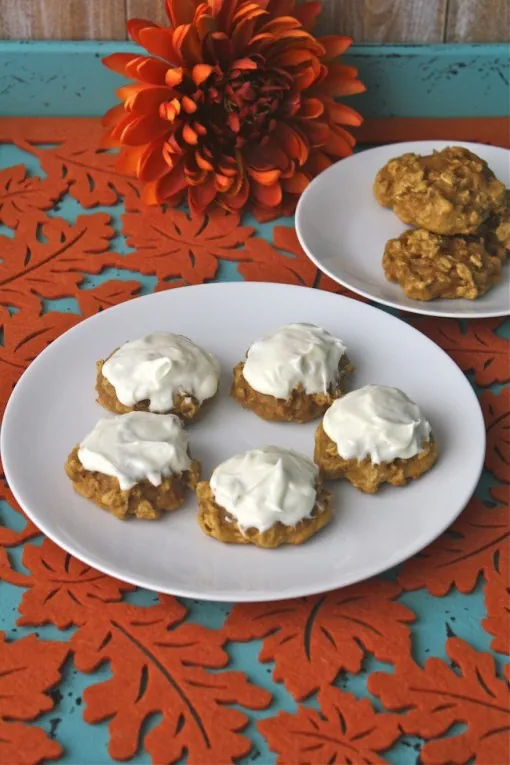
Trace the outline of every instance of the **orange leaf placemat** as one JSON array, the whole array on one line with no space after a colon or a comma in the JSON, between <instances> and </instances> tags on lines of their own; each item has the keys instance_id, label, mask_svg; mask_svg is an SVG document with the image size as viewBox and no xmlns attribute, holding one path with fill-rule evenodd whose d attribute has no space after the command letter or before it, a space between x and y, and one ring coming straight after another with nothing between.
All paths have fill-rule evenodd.
<instances>
[{"instance_id":1,"label":"orange leaf placemat","mask_svg":"<svg viewBox=\"0 0 510 765\"><path fill-rule=\"evenodd\" d=\"M202 603L145 592L95 571L47 541L23 515L2 476L0 480L0 763L35 763L47 760L87 763L122 761L216 765L229 762L280 763L469 763L493 765L509 761L509 698L505 658L509 651L509 550L510 406L508 328L501 319L466 322L408 318L446 351L469 377L479 394L488 432L486 468L475 497L452 527L419 555L387 575L328 594L277 603L240 605ZM0 400L1 410L23 370L52 340L84 318L143 293L213 280L247 279L293 283L339 292L345 291L316 269L300 249L291 218L263 226L222 213L192 218L183 210L142 209L137 183L115 171L111 154L98 149L100 129L95 119L9 119L0 125Z\"/></svg>"}]
</instances>

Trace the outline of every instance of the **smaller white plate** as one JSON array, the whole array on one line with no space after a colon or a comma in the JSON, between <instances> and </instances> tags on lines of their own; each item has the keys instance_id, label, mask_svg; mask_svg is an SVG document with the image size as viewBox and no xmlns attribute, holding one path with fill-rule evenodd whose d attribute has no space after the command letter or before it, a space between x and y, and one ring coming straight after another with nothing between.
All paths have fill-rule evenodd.
<instances>
[{"instance_id":1,"label":"smaller white plate","mask_svg":"<svg viewBox=\"0 0 510 765\"><path fill-rule=\"evenodd\" d=\"M510 152L505 149L473 143L445 141L418 141L387 145L364 151L338 162L319 175L308 187L300 199L296 212L296 229L301 245L311 260L328 276L355 292L382 304L419 314L460 318L482 318L508 315L510 311L510 264L505 265L503 279L485 295L474 301L462 299L452 300L416 301L405 296L399 285L387 281L382 266L382 259L386 242L397 237L408 228L391 210L381 207L374 198L372 187L377 171L389 160L407 152L413 152L424 155L451 145L463 146L485 159L497 177L508 187L510 183Z\"/></svg>"}]
</instances>

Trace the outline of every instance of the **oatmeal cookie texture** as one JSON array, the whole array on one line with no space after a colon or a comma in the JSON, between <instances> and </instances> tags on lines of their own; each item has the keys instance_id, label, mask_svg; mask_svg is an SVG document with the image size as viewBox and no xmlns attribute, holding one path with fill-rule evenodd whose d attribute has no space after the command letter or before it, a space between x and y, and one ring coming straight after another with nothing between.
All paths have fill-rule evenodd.
<instances>
[{"instance_id":1,"label":"oatmeal cookie texture","mask_svg":"<svg viewBox=\"0 0 510 765\"><path fill-rule=\"evenodd\" d=\"M346 353L346 348L342 341L322 328L312 324L296 323L283 326L256 340L247 351L245 360L234 368L234 378L231 394L241 405L267 420L282 421L307 422L316 418L337 398L345 392L349 373L353 371L353 367Z\"/></svg>"},{"instance_id":2,"label":"oatmeal cookie texture","mask_svg":"<svg viewBox=\"0 0 510 765\"><path fill-rule=\"evenodd\" d=\"M133 412L112 418L99 420L93 429L71 453L64 467L76 491L121 519L131 516L148 519L158 518L162 512L174 510L184 502L186 488L195 488L200 476L200 464L190 458L188 434L177 416L143 412Z\"/></svg>"},{"instance_id":3,"label":"oatmeal cookie texture","mask_svg":"<svg viewBox=\"0 0 510 765\"><path fill-rule=\"evenodd\" d=\"M434 233L447 235L460 234L474 234L489 216L503 205L505 188L490 169L486 162L465 148L453 146L426 156L407 154L392 160L378 172L374 184L374 196L383 206L391 207L401 220L408 224L424 228Z\"/></svg>"},{"instance_id":4,"label":"oatmeal cookie texture","mask_svg":"<svg viewBox=\"0 0 510 765\"><path fill-rule=\"evenodd\" d=\"M383 267L387 280L397 282L408 297L416 300L427 301L436 298L459 298L476 299L500 281L502 274L502 246L490 246L483 237L441 236L422 229L416 229L402 233L398 238L387 241L383 258Z\"/></svg>"},{"instance_id":5,"label":"oatmeal cookie texture","mask_svg":"<svg viewBox=\"0 0 510 765\"><path fill-rule=\"evenodd\" d=\"M173 413L188 421L196 419L204 403L211 400L217 394L220 372L219 362L209 353L185 336L167 332L155 332L137 340L130 341L113 351L105 361L98 361L97 368L96 388L98 395L98 403L114 413L137 411L148 411L161 414Z\"/></svg>"},{"instance_id":6,"label":"oatmeal cookie texture","mask_svg":"<svg viewBox=\"0 0 510 765\"><path fill-rule=\"evenodd\" d=\"M274 548L284 544L301 544L328 523L332 515L331 494L322 487L317 466L305 456L286 448L271 446L266 446L233 456L216 467L209 482L201 482L197 489L199 504L199 524L206 534L224 542L256 545L262 547Z\"/></svg>"},{"instance_id":7,"label":"oatmeal cookie texture","mask_svg":"<svg viewBox=\"0 0 510 765\"><path fill-rule=\"evenodd\" d=\"M152 485L148 480L144 479L128 490L121 490L118 479L95 471L89 471L84 468L78 457L79 447L75 447L69 456L65 465L65 471L73 483L75 491L122 520L132 517L151 520L160 518L162 514L178 509L183 503L188 489L195 489L199 479L201 467L199 461L192 461L188 470L181 475L173 475L163 479L159 486Z\"/></svg>"},{"instance_id":8,"label":"oatmeal cookie texture","mask_svg":"<svg viewBox=\"0 0 510 765\"><path fill-rule=\"evenodd\" d=\"M312 421L323 414L333 401L343 395L347 391L349 375L354 371L354 366L345 355L339 365L337 382L331 385L326 393L307 394L302 385L298 385L291 393L289 399L280 399L273 396L260 393L252 388L243 375L244 361L237 364L233 371L233 384L231 390L231 396L244 408L250 410L263 419L270 421L305 423Z\"/></svg>"},{"instance_id":9,"label":"oatmeal cookie texture","mask_svg":"<svg viewBox=\"0 0 510 765\"><path fill-rule=\"evenodd\" d=\"M363 460L353 459L343 459L338 453L336 444L327 436L321 423L318 428L316 434L314 458L320 469L321 475L327 480L346 479L356 488L363 492L372 494L377 492L381 484L388 483L395 486L404 486L410 481L418 478L432 468L438 457L438 447L432 435L424 445L423 450L413 457L406 459L397 458L391 462L387 463L374 464L368 455Z\"/></svg>"},{"instance_id":10,"label":"oatmeal cookie texture","mask_svg":"<svg viewBox=\"0 0 510 765\"><path fill-rule=\"evenodd\" d=\"M150 404L149 399L145 399L131 406L123 405L117 397L114 387L104 376L102 372L104 361L100 359L96 365L97 369L96 384L97 402L105 409L116 414L123 414L134 411L139 411L148 412ZM191 395L179 393L174 396L172 407L163 414L170 413L177 415L186 422L191 422L197 419L209 405L212 399L209 399L201 404Z\"/></svg>"}]
</instances>

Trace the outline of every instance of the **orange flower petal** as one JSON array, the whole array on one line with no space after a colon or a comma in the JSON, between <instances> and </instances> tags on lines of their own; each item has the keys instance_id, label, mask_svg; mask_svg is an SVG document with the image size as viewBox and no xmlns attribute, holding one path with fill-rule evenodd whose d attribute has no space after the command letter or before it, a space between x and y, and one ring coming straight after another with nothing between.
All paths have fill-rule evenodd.
<instances>
[{"instance_id":1,"label":"orange flower petal","mask_svg":"<svg viewBox=\"0 0 510 765\"><path fill-rule=\"evenodd\" d=\"M286 180L282 181L282 185L285 192L296 194L301 194L305 190L307 186L310 182L310 178L302 172L299 172L294 175Z\"/></svg>"},{"instance_id":2,"label":"orange flower petal","mask_svg":"<svg viewBox=\"0 0 510 765\"><path fill-rule=\"evenodd\" d=\"M209 77L213 70L213 67L207 64L198 64L193 67L192 76L193 80L198 87Z\"/></svg>"},{"instance_id":3,"label":"orange flower petal","mask_svg":"<svg viewBox=\"0 0 510 765\"><path fill-rule=\"evenodd\" d=\"M243 3L238 11L234 14L233 19L233 23L239 22L244 19L254 20L259 17L263 15L268 15L268 12L264 9L263 9L259 3Z\"/></svg>"},{"instance_id":4,"label":"orange flower petal","mask_svg":"<svg viewBox=\"0 0 510 765\"><path fill-rule=\"evenodd\" d=\"M201 154L198 149L195 153L195 160L198 166L202 169L208 171L213 171L214 169L213 165Z\"/></svg>"},{"instance_id":5,"label":"orange flower petal","mask_svg":"<svg viewBox=\"0 0 510 765\"><path fill-rule=\"evenodd\" d=\"M265 186L261 185L254 180L251 184L251 193L255 201L266 207L274 207L280 204L282 200L282 189L280 183L275 183L270 186Z\"/></svg>"},{"instance_id":6,"label":"orange flower petal","mask_svg":"<svg viewBox=\"0 0 510 765\"><path fill-rule=\"evenodd\" d=\"M250 185L245 177L244 178L239 189L236 194L223 194L219 201L221 205L233 211L242 209L246 204L248 200L250 189Z\"/></svg>"},{"instance_id":7,"label":"orange flower petal","mask_svg":"<svg viewBox=\"0 0 510 765\"><path fill-rule=\"evenodd\" d=\"M127 29L129 37L134 41L139 44L141 44L140 36L140 32L145 29L150 28L154 28L158 26L156 24L145 19L132 18L127 21Z\"/></svg>"},{"instance_id":8,"label":"orange flower petal","mask_svg":"<svg viewBox=\"0 0 510 765\"><path fill-rule=\"evenodd\" d=\"M163 202L168 198L173 196L183 190L187 186L184 174L184 170L182 162L173 168L171 172L156 182L156 194L159 202Z\"/></svg>"},{"instance_id":9,"label":"orange flower petal","mask_svg":"<svg viewBox=\"0 0 510 765\"><path fill-rule=\"evenodd\" d=\"M129 108L131 112L141 115L146 114L151 114L158 115L161 104L168 100L172 92L166 87L146 86L148 87L138 91L129 101Z\"/></svg>"},{"instance_id":10,"label":"orange flower petal","mask_svg":"<svg viewBox=\"0 0 510 765\"><path fill-rule=\"evenodd\" d=\"M344 136L332 131L331 130L328 139L322 149L329 154L342 157L349 156L352 154L352 146L350 142L346 140Z\"/></svg>"},{"instance_id":11,"label":"orange flower petal","mask_svg":"<svg viewBox=\"0 0 510 765\"><path fill-rule=\"evenodd\" d=\"M362 124L363 118L359 113L350 107L334 101L328 101L327 106L328 115L331 120L336 123L358 126Z\"/></svg>"},{"instance_id":12,"label":"orange flower petal","mask_svg":"<svg viewBox=\"0 0 510 765\"><path fill-rule=\"evenodd\" d=\"M167 86L173 88L181 83L183 78L183 69L180 67L173 68L167 69L165 76L165 82Z\"/></svg>"},{"instance_id":13,"label":"orange flower petal","mask_svg":"<svg viewBox=\"0 0 510 765\"><path fill-rule=\"evenodd\" d=\"M237 69L242 70L253 70L258 68L256 63L253 59L249 58L243 58L234 61L231 67L232 71Z\"/></svg>"},{"instance_id":14,"label":"orange flower petal","mask_svg":"<svg viewBox=\"0 0 510 765\"><path fill-rule=\"evenodd\" d=\"M117 123L119 119L123 117L125 113L124 110L124 106L121 104L113 107L105 113L102 119L103 126L107 127L111 127Z\"/></svg>"},{"instance_id":15,"label":"orange flower petal","mask_svg":"<svg viewBox=\"0 0 510 765\"><path fill-rule=\"evenodd\" d=\"M223 193L228 191L232 186L233 182L233 178L229 177L216 173L215 176L215 186L218 192Z\"/></svg>"},{"instance_id":16,"label":"orange flower petal","mask_svg":"<svg viewBox=\"0 0 510 765\"><path fill-rule=\"evenodd\" d=\"M115 72L125 76L127 75L126 69L127 65L140 59L139 55L127 53L114 53L102 59L103 65Z\"/></svg>"},{"instance_id":17,"label":"orange flower petal","mask_svg":"<svg viewBox=\"0 0 510 765\"><path fill-rule=\"evenodd\" d=\"M196 0L166 0L165 4L167 15L173 27L192 22L195 14L196 4Z\"/></svg>"},{"instance_id":18,"label":"orange flower petal","mask_svg":"<svg viewBox=\"0 0 510 765\"><path fill-rule=\"evenodd\" d=\"M300 165L304 164L308 158L309 148L305 139L293 128L282 122L277 125L274 132L276 138L277 138L282 149L291 159L297 160Z\"/></svg>"},{"instance_id":19,"label":"orange flower petal","mask_svg":"<svg viewBox=\"0 0 510 765\"><path fill-rule=\"evenodd\" d=\"M166 74L168 70L168 66L165 62L149 57L140 57L140 61L132 63L128 68L129 76L133 76L143 82L154 85L164 85ZM134 74L131 73L134 69Z\"/></svg>"},{"instance_id":20,"label":"orange flower petal","mask_svg":"<svg viewBox=\"0 0 510 765\"><path fill-rule=\"evenodd\" d=\"M164 135L168 132L168 124L156 117L150 116L142 116L140 117L134 117L130 123L124 128L120 136L120 140L124 145L133 146L142 144L146 144Z\"/></svg>"},{"instance_id":21,"label":"orange flower petal","mask_svg":"<svg viewBox=\"0 0 510 765\"><path fill-rule=\"evenodd\" d=\"M352 38L344 36L335 35L319 37L318 41L325 50L324 60L328 61L341 55L349 48L352 43Z\"/></svg>"},{"instance_id":22,"label":"orange flower petal","mask_svg":"<svg viewBox=\"0 0 510 765\"><path fill-rule=\"evenodd\" d=\"M311 2L305 2L298 5L293 9L293 14L301 23L304 29L310 32L315 27L316 17L321 13L321 3L316 1Z\"/></svg>"},{"instance_id":23,"label":"orange flower petal","mask_svg":"<svg viewBox=\"0 0 510 765\"><path fill-rule=\"evenodd\" d=\"M198 142L198 136L196 132L192 129L190 125L185 124L183 128L182 133L183 140L187 143L191 145L196 145Z\"/></svg>"},{"instance_id":24,"label":"orange flower petal","mask_svg":"<svg viewBox=\"0 0 510 765\"><path fill-rule=\"evenodd\" d=\"M200 185L190 187L188 190L188 198L191 210L195 212L203 212L214 200L217 194L217 190L215 186L212 177L209 181Z\"/></svg>"},{"instance_id":25,"label":"orange flower petal","mask_svg":"<svg viewBox=\"0 0 510 765\"><path fill-rule=\"evenodd\" d=\"M248 167L248 174L256 181L260 184L264 186L271 186L275 184L278 180L281 174L280 170L276 169L264 170L257 170L256 168Z\"/></svg>"},{"instance_id":26,"label":"orange flower petal","mask_svg":"<svg viewBox=\"0 0 510 765\"><path fill-rule=\"evenodd\" d=\"M313 88L313 94L330 96L334 97L362 92L366 89L364 85L356 79L358 70L354 67L350 67L334 63L328 64L328 71L325 79Z\"/></svg>"},{"instance_id":27,"label":"orange flower petal","mask_svg":"<svg viewBox=\"0 0 510 765\"><path fill-rule=\"evenodd\" d=\"M147 147L142 146L125 149L121 151L116 159L116 168L119 172L127 175L138 176L140 165L140 161Z\"/></svg>"},{"instance_id":28,"label":"orange flower petal","mask_svg":"<svg viewBox=\"0 0 510 765\"><path fill-rule=\"evenodd\" d=\"M314 98L310 98L308 99L303 99L299 110L297 116L304 119L313 119L318 117L322 115L324 111L324 106L323 102L318 99Z\"/></svg>"},{"instance_id":29,"label":"orange flower petal","mask_svg":"<svg viewBox=\"0 0 510 765\"><path fill-rule=\"evenodd\" d=\"M155 181L160 179L172 169L172 164L168 164L167 160L163 154L162 149L164 143L160 140L152 143L146 147L140 158L138 170L138 176L141 181L146 182Z\"/></svg>"},{"instance_id":30,"label":"orange flower petal","mask_svg":"<svg viewBox=\"0 0 510 765\"><path fill-rule=\"evenodd\" d=\"M168 29L155 26L151 26L140 30L139 35L140 44L150 53L175 65L179 65L181 61L180 57L174 48L172 37L172 32Z\"/></svg>"},{"instance_id":31,"label":"orange flower petal","mask_svg":"<svg viewBox=\"0 0 510 765\"><path fill-rule=\"evenodd\" d=\"M183 96L181 100L181 105L183 110L188 114L194 113L197 109L197 103L187 96Z\"/></svg>"}]
</instances>

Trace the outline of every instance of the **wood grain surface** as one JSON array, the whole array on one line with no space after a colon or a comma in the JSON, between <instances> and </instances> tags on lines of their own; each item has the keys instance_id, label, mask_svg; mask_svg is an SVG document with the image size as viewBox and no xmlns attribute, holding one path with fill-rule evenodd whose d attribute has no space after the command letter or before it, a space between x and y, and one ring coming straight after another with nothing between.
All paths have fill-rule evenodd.
<instances>
[{"instance_id":1,"label":"wood grain surface","mask_svg":"<svg viewBox=\"0 0 510 765\"><path fill-rule=\"evenodd\" d=\"M393 43L431 43L447 41L506 41L510 37L509 0L324 0L318 31L322 33L342 33L353 37L356 42ZM163 0L0 0L0 39L126 39L125 21L128 17L148 18L161 24L166 21Z\"/></svg>"}]
</instances>

